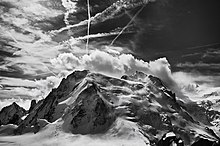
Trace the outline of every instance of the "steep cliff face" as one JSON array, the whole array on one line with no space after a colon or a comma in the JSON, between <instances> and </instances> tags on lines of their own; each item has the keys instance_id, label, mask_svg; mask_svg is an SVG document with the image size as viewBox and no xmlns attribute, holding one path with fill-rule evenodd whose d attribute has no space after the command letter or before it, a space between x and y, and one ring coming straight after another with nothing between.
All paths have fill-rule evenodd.
<instances>
[{"instance_id":1,"label":"steep cliff face","mask_svg":"<svg viewBox=\"0 0 220 146\"><path fill-rule=\"evenodd\" d=\"M33 109L34 109L37 104L36 100L32 100L31 103L30 107L28 111L29 114Z\"/></svg>"},{"instance_id":2,"label":"steep cliff face","mask_svg":"<svg viewBox=\"0 0 220 146\"><path fill-rule=\"evenodd\" d=\"M49 122L53 122L62 116L65 108L68 106L64 105L58 105L59 102L65 100L72 91L75 87L76 88L79 83L88 73L89 72L85 70L83 71L77 71L68 76L67 78L62 80L58 88L57 89L53 89L50 93L45 99L38 103L38 104L32 111L25 119L19 126L15 132L15 133L20 134L29 131L29 129L33 129L30 127L37 124L36 123L38 122L38 119L44 119L48 121Z\"/></svg>"},{"instance_id":3,"label":"steep cliff face","mask_svg":"<svg viewBox=\"0 0 220 146\"><path fill-rule=\"evenodd\" d=\"M115 118L114 112L113 110L113 106L103 99L103 98L100 94L99 90L96 85L92 83L88 83L87 85L88 87L78 95L78 97L73 104L70 105L68 110L63 117L64 122L63 127L65 131L69 132L69 131L76 134L91 134L102 133L108 130L112 123L114 122Z\"/></svg>"},{"instance_id":4,"label":"steep cliff face","mask_svg":"<svg viewBox=\"0 0 220 146\"><path fill-rule=\"evenodd\" d=\"M124 76L120 79L111 77L97 73L91 73L88 71L75 71L62 81L58 88L51 91L51 92L45 99L40 102L38 102L26 118L19 125L15 132L18 134L29 132L37 132L47 125L55 125L59 122L61 131L67 133L88 135L86 134L99 134L112 136L113 135L121 137L130 137L134 135L140 139L151 145L169 145L173 143L180 145L189 145L202 138L212 141L217 141L219 138L216 133L217 132L205 127L213 127L212 120L205 109L193 102L180 102L174 93L165 86L159 78L139 72L131 76ZM168 137L170 132L175 134L175 136ZM134 125L130 127L127 125ZM135 132L131 132L135 129Z\"/></svg>"},{"instance_id":5,"label":"steep cliff face","mask_svg":"<svg viewBox=\"0 0 220 146\"><path fill-rule=\"evenodd\" d=\"M3 108L0 112L0 126L2 125L13 124L17 125L21 123L22 121L21 117L22 118L26 113L26 110L21 107L14 102L12 104Z\"/></svg>"}]
</instances>

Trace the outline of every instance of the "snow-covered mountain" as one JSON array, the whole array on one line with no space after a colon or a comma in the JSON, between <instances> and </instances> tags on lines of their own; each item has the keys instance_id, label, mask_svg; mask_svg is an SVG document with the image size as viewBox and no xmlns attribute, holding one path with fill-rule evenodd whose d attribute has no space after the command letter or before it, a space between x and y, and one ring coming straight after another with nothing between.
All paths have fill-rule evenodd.
<instances>
[{"instance_id":1,"label":"snow-covered mountain","mask_svg":"<svg viewBox=\"0 0 220 146\"><path fill-rule=\"evenodd\" d=\"M46 98L33 105L29 113L13 132L17 135L12 137L8 136L0 137L1 141L8 141L16 144L25 145L68 145L71 143L77 145L81 144L84 145L156 145L163 146L175 144L179 146L186 145L197 145L206 144L206 146L214 144L218 146L219 136L219 127L212 122L219 118L220 113L214 110L210 111L194 102L185 102L180 99L170 90L166 87L160 79L151 75L147 75L141 72L137 72L133 75L129 76L125 75L120 78L116 78L97 73L93 73L86 70L81 71L75 71L66 78L62 80L58 88L52 90Z\"/></svg>"}]
</instances>

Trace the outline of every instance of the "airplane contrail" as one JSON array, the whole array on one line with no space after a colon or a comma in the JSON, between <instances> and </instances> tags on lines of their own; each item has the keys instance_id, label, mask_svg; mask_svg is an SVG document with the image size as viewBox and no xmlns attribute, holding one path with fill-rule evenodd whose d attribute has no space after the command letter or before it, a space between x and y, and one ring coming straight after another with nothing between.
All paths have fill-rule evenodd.
<instances>
[{"instance_id":1,"label":"airplane contrail","mask_svg":"<svg viewBox=\"0 0 220 146\"><path fill-rule=\"evenodd\" d=\"M87 0L87 7L88 11L87 9L88 13L88 22L87 31L87 35L89 36L90 32L90 23L91 19L90 10L90 5L89 0ZM89 51L88 53L89 49L88 51L89 47L89 37L88 38L87 36L86 47L86 51L88 55Z\"/></svg>"},{"instance_id":2,"label":"airplane contrail","mask_svg":"<svg viewBox=\"0 0 220 146\"><path fill-rule=\"evenodd\" d=\"M111 47L117 39L124 31L133 21L137 16L143 9L146 5L147 4L143 5L139 11L135 14L129 22L119 33L112 41L110 44Z\"/></svg>"}]
</instances>

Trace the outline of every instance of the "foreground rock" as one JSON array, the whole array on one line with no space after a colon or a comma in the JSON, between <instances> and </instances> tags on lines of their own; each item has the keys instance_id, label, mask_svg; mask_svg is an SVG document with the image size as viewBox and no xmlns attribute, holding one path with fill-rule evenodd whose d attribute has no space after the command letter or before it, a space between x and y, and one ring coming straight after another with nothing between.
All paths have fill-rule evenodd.
<instances>
[{"instance_id":1,"label":"foreground rock","mask_svg":"<svg viewBox=\"0 0 220 146\"><path fill-rule=\"evenodd\" d=\"M202 139L200 139L191 145L194 146L220 146L220 143L215 141L213 141L206 139L200 138Z\"/></svg>"}]
</instances>

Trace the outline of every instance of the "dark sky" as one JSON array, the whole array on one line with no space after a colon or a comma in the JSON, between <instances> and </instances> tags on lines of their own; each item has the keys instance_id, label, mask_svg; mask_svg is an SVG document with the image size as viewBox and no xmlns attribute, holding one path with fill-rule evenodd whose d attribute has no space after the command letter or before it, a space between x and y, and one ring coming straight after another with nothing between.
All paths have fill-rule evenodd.
<instances>
[{"instance_id":1,"label":"dark sky","mask_svg":"<svg viewBox=\"0 0 220 146\"><path fill-rule=\"evenodd\" d=\"M136 56L146 61L153 60L163 57L167 57L172 67L173 71L185 70L186 71L193 71L211 75L218 74L220 71L220 48L220 2L217 0L157 0L156 2L152 2L146 5L145 7L137 17L132 24L133 24L134 33L130 34L122 34L115 43L115 46L119 45L128 47L134 52ZM123 28L141 7L130 10L125 10L124 15L120 15L114 18L96 25L92 25L91 29L91 33L108 32L117 28ZM106 42L107 45L113 40L115 36L94 39L94 43L101 43Z\"/></svg>"},{"instance_id":2,"label":"dark sky","mask_svg":"<svg viewBox=\"0 0 220 146\"><path fill-rule=\"evenodd\" d=\"M179 62L189 62L196 63L200 62L211 63L220 63L220 59L214 56L205 61L203 57L207 52L218 51L220 46L219 44L220 42L220 5L218 0L173 0L165 1L167 0L162 0L154 3L148 4L139 16L140 20L140 29L139 33L135 37L135 52L142 58L146 60L153 59L160 57L166 56L171 64L175 64Z\"/></svg>"}]
</instances>

